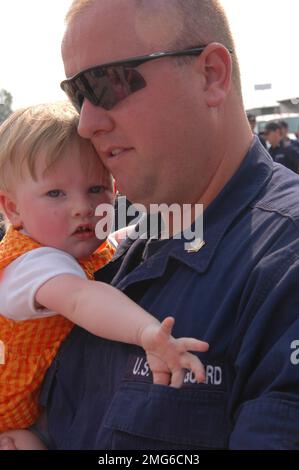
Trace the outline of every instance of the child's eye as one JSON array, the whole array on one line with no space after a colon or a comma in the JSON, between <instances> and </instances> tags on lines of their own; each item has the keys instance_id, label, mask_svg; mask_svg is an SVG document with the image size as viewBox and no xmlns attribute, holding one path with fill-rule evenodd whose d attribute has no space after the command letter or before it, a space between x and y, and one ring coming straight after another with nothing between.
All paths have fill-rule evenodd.
<instances>
[{"instance_id":1,"label":"child's eye","mask_svg":"<svg viewBox=\"0 0 299 470\"><path fill-rule=\"evenodd\" d=\"M62 190L54 189L56 190L51 190L47 192L47 196L51 197L52 198L56 198L64 194Z\"/></svg>"},{"instance_id":2,"label":"child's eye","mask_svg":"<svg viewBox=\"0 0 299 470\"><path fill-rule=\"evenodd\" d=\"M105 188L104 187L100 185L95 185L97 186L92 186L89 188L89 192L93 194L97 194L101 193L105 191Z\"/></svg>"}]
</instances>

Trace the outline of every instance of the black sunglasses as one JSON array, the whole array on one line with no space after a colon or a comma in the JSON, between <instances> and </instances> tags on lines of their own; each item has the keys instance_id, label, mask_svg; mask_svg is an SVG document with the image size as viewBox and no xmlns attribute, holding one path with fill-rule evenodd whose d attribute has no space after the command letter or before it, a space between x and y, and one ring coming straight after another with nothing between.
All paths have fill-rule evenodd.
<instances>
[{"instance_id":1,"label":"black sunglasses","mask_svg":"<svg viewBox=\"0 0 299 470\"><path fill-rule=\"evenodd\" d=\"M79 113L83 104L84 98L87 98L93 105L102 107L107 110L111 109L118 103L133 93L140 90L146 86L146 82L142 74L134 69L142 64L149 61L166 57L183 56L196 56L201 54L206 46L205 45L197 47L181 50L154 53L149 55L134 57L89 68L62 82L60 86Z\"/></svg>"}]
</instances>

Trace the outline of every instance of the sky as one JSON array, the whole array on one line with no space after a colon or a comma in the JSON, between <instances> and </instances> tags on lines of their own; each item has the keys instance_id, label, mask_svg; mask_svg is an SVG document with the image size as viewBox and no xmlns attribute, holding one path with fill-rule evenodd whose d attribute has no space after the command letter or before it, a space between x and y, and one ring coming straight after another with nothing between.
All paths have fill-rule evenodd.
<instances>
[{"instance_id":1,"label":"sky","mask_svg":"<svg viewBox=\"0 0 299 470\"><path fill-rule=\"evenodd\" d=\"M299 41L298 36L299 0L291 0L277 1L273 0L221 0L227 13L236 44L241 70L243 93L246 109L271 104L275 100L299 96L299 63L297 49ZM59 82L65 77L60 52L60 44L64 29L64 16L72 0L0 0L0 89L5 87L13 96L13 109L42 102L64 99L64 95L59 87ZM255 91L253 85L271 83L273 89L265 91Z\"/></svg>"}]
</instances>

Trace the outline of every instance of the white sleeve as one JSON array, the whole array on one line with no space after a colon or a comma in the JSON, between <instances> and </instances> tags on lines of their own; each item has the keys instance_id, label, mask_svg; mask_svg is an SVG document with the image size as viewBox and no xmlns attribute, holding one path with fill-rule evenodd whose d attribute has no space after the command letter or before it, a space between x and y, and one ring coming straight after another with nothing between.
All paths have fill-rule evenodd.
<instances>
[{"instance_id":1,"label":"white sleeve","mask_svg":"<svg viewBox=\"0 0 299 470\"><path fill-rule=\"evenodd\" d=\"M64 274L72 274L84 279L86 279L86 275L84 271L75 259L69 254L65 252L54 248L43 247L38 248L26 253L15 260L6 268L1 272L0 287L0 314L8 318L16 320L23 320L53 315L56 313L43 308L38 308L35 301L35 295L39 288L46 282L52 278Z\"/></svg>"},{"instance_id":2,"label":"white sleeve","mask_svg":"<svg viewBox=\"0 0 299 470\"><path fill-rule=\"evenodd\" d=\"M108 238L108 240L115 249L116 250L118 248L119 244L115 238L110 234Z\"/></svg>"}]
</instances>

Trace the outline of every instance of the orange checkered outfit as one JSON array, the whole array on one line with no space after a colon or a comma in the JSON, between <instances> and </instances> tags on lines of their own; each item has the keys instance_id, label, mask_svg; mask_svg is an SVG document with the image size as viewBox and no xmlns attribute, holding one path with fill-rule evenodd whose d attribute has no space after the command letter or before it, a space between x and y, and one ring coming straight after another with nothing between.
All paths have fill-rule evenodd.
<instances>
[{"instance_id":1,"label":"orange checkered outfit","mask_svg":"<svg viewBox=\"0 0 299 470\"><path fill-rule=\"evenodd\" d=\"M0 433L13 429L21 429L26 428L35 422L41 411L38 402L39 389L46 372L54 358L61 343L74 325L67 319L60 315L46 316L38 318L18 321L13 320L0 315ZM42 246L31 238L10 227L0 244L0 272L19 256ZM114 247L106 240L96 252L83 261L77 260L89 279L93 279L93 273L102 267L110 261L115 251Z\"/></svg>"}]
</instances>

